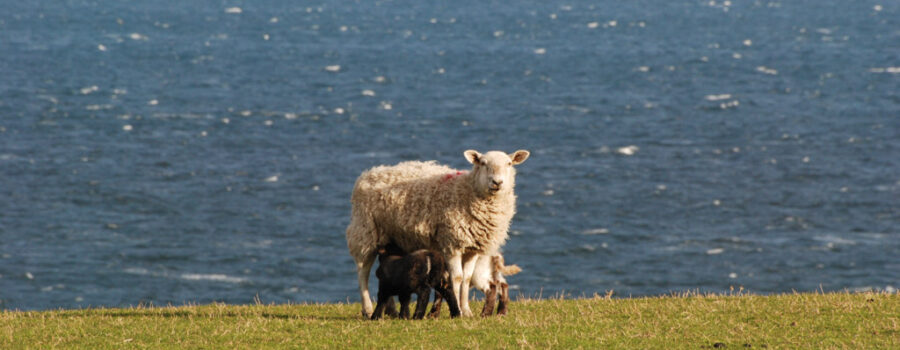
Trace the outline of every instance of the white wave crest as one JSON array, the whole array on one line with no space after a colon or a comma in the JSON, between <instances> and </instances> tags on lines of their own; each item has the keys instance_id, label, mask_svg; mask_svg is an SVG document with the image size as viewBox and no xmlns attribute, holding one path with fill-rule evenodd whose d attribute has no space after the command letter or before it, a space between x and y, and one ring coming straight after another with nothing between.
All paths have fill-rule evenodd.
<instances>
[{"instance_id":1,"label":"white wave crest","mask_svg":"<svg viewBox=\"0 0 900 350\"><path fill-rule=\"evenodd\" d=\"M181 275L181 278L186 280L203 281L210 281L230 283L241 283L249 281L245 278L229 276L224 274L200 274L186 273Z\"/></svg>"}]
</instances>

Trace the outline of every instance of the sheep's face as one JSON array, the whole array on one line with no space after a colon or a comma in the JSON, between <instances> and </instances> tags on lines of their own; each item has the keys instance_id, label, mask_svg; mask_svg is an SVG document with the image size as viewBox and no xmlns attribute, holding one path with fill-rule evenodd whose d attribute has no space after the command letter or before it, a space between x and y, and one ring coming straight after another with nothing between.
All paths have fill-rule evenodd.
<instances>
[{"instance_id":1,"label":"sheep's face","mask_svg":"<svg viewBox=\"0 0 900 350\"><path fill-rule=\"evenodd\" d=\"M466 150L464 154L467 160L473 164L472 176L474 177L475 190L479 195L486 196L491 196L510 192L514 189L516 172L514 166L523 162L529 157L530 153L525 150L520 150L510 154L498 151L492 151L482 154L474 150Z\"/></svg>"}]
</instances>

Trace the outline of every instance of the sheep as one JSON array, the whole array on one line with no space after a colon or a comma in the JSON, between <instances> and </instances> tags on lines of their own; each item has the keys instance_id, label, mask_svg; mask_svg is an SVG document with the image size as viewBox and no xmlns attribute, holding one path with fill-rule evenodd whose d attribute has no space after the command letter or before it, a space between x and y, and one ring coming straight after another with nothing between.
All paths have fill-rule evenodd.
<instances>
[{"instance_id":1,"label":"sheep","mask_svg":"<svg viewBox=\"0 0 900 350\"><path fill-rule=\"evenodd\" d=\"M377 305L371 317L372 320L380 319L386 307L393 308L391 301L394 295L398 295L401 305L399 318L409 319L409 305L411 294L416 293L418 298L413 319L420 319L424 317L432 288L434 289L436 297L440 296L448 300L452 318L459 317L460 311L455 296L451 290L451 278L445 261L439 253L429 250L422 249L407 255L388 254L389 248L382 248L378 251L379 266L375 273L379 280L378 298Z\"/></svg>"},{"instance_id":2,"label":"sheep","mask_svg":"<svg viewBox=\"0 0 900 350\"><path fill-rule=\"evenodd\" d=\"M351 219L346 231L349 252L356 264L363 316L370 316L373 310L368 288L368 279L378 248L392 241L407 252L425 248L440 252L447 260L453 280L453 289L464 315L472 316L468 303L468 277L473 273L476 254L498 251L508 238L509 224L515 213L515 198L514 190L516 170L513 166L523 163L531 154L524 149L508 154L497 150L482 154L474 150L466 150L463 155L472 165L471 171L459 171L435 162L406 161L392 166L377 166L362 173L356 181L351 198Z\"/></svg>"},{"instance_id":3,"label":"sheep","mask_svg":"<svg viewBox=\"0 0 900 350\"><path fill-rule=\"evenodd\" d=\"M514 275L521 272L521 268L516 265L504 265L503 255L497 254L492 256L486 255L479 255L477 258L476 266L471 279L471 283L473 287L483 292L485 296L485 303L481 313L482 317L486 317L491 316L495 305L497 305L497 316L507 315L507 306L509 302L508 289L508 284L504 276ZM436 317L440 314L441 302L440 295L436 293L434 302L429 317Z\"/></svg>"}]
</instances>

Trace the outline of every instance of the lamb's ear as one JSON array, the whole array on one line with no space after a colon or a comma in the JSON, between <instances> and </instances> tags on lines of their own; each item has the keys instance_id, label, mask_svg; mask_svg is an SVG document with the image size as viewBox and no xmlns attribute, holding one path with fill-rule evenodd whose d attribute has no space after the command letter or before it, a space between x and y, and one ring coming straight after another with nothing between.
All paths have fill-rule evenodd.
<instances>
[{"instance_id":1,"label":"lamb's ear","mask_svg":"<svg viewBox=\"0 0 900 350\"><path fill-rule=\"evenodd\" d=\"M519 150L510 155L510 157L513 165L521 164L523 162L530 156L530 152L526 150Z\"/></svg>"},{"instance_id":2,"label":"lamb's ear","mask_svg":"<svg viewBox=\"0 0 900 350\"><path fill-rule=\"evenodd\" d=\"M479 152L469 149L471 150L465 150L464 155L468 161L472 164L478 164L481 157L481 155Z\"/></svg>"}]
</instances>

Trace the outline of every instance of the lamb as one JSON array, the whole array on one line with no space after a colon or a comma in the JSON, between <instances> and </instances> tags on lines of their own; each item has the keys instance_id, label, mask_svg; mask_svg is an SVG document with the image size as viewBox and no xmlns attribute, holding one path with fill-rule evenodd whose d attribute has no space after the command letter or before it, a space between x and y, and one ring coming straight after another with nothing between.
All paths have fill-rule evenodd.
<instances>
[{"instance_id":1,"label":"lamb","mask_svg":"<svg viewBox=\"0 0 900 350\"><path fill-rule=\"evenodd\" d=\"M368 288L368 278L379 247L392 241L405 251L432 249L442 254L447 260L453 281L453 291L459 302L462 314L472 316L468 303L468 281L474 269L477 255L498 251L508 238L509 224L515 213L515 198L514 190L516 170L513 166L523 163L530 155L529 151L519 150L510 155L496 150L482 154L474 150L466 150L463 155L473 165L470 172L459 171L433 162L410 161L391 166L377 166L362 173L356 181L351 199L352 206L350 223L346 231L349 252L356 262L363 315L370 316L373 310Z\"/></svg>"},{"instance_id":2,"label":"lamb","mask_svg":"<svg viewBox=\"0 0 900 350\"><path fill-rule=\"evenodd\" d=\"M516 265L504 265L503 255L497 254L492 256L486 255L479 255L477 259L476 266L472 276L471 283L473 287L483 292L485 296L485 303L481 313L482 317L486 317L491 316L495 305L497 305L497 315L502 316L508 313L507 305L509 304L508 288L509 286L504 276L514 275L522 270ZM436 317L440 314L441 302L440 295L435 294L435 300L430 313L428 317Z\"/></svg>"},{"instance_id":3,"label":"lamb","mask_svg":"<svg viewBox=\"0 0 900 350\"><path fill-rule=\"evenodd\" d=\"M386 307L393 308L391 301L394 295L398 295L401 305L400 318L408 319L411 293L416 293L418 298L413 319L420 319L424 317L432 288L434 289L436 297L440 296L448 300L452 318L459 317L460 311L455 296L451 290L451 278L445 261L441 255L433 251L422 249L407 255L396 255L393 251L389 254L390 248L380 248L379 253L379 266L375 273L379 280L378 303L370 319L375 320L380 319Z\"/></svg>"}]
</instances>

